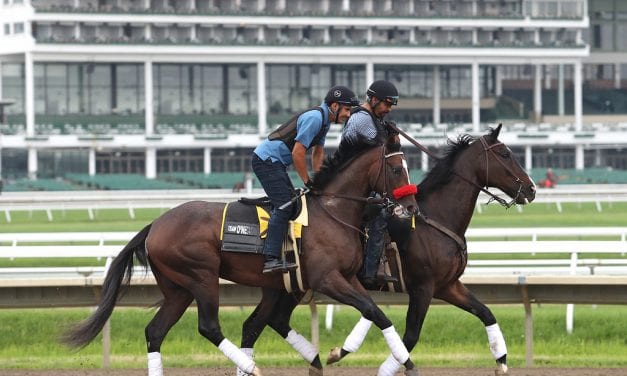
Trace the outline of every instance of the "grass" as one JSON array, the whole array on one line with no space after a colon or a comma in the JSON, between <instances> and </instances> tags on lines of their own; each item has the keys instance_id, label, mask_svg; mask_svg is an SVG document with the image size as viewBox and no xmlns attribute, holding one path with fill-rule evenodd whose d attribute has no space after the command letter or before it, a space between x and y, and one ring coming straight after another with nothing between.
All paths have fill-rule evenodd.
<instances>
[{"instance_id":1,"label":"grass","mask_svg":"<svg viewBox=\"0 0 627 376\"><path fill-rule=\"evenodd\" d=\"M627 323L627 306L575 306L575 331L569 336L565 331L565 307L561 305L534 306L534 352L536 365L555 367L627 367L627 340L625 334ZM28 368L41 369L64 368L99 368L102 360L100 338L79 352L52 345L63 328L89 315L89 309L51 309L47 310L0 310L0 363L3 368ZM494 363L487 346L485 330L476 318L452 306L433 306L427 316L420 342L411 354L418 366L489 367ZM193 367L230 366L230 362L213 346L197 333L196 310L191 307L171 332L162 346L165 367ZM155 312L151 309L117 308L112 317L112 368L145 368L144 328ZM493 310L505 335L509 350L508 359L511 367L523 367L525 359L524 324L524 309L520 306L493 306ZM282 366L304 366L305 362L275 333L268 330L263 333L256 346L256 360L261 367ZM372 328L361 349L343 360L341 366L378 366L387 356L386 345L380 331ZM320 327L321 355L323 361L331 347L341 345L359 316L353 308L341 307L334 315L334 328L331 332ZM234 343L239 343L241 324L253 308L226 308L220 312L223 332ZM306 337L310 336L310 315L308 307L302 306L296 310L291 322L293 327ZM405 307L386 307L383 309L401 332L404 327ZM320 322L324 322L325 310L320 308Z\"/></svg>"},{"instance_id":2,"label":"grass","mask_svg":"<svg viewBox=\"0 0 627 376\"><path fill-rule=\"evenodd\" d=\"M534 306L534 352L536 365L562 367L627 367L627 306L575 306L575 332L571 335L565 334L565 309L563 305ZM28 310L0 309L0 368L99 368L102 360L100 340L95 341L80 352L72 352L62 347L52 346L63 327L89 316L89 309L58 309ZM413 360L420 366L483 367L492 365L484 328L475 317L450 306L434 306L427 317L419 345L412 353ZM627 222L627 202L603 206L603 212L598 212L595 204L580 204L563 204L561 214L552 204L531 204L520 211L514 208L506 210L497 205L487 206L473 216L471 227L521 227L624 226ZM158 209L137 209L135 219L130 219L127 210L98 210L92 221L85 210L53 211L54 220L49 222L45 211L11 212L12 222L0 214L0 233L24 232L137 231L164 212ZM187 367L230 366L229 361L213 346L197 334L196 309L190 309L173 329L162 347L166 367ZM112 366L120 368L145 368L144 328L155 312L150 309L116 308L112 318ZM492 306L508 341L509 362L512 367L523 367L525 355L523 306ZM275 333L266 331L257 345L256 357L260 366L305 366L297 354ZM359 352L348 357L341 364L349 366L376 366L387 357L386 345L379 331L372 330ZM343 306L334 317L334 331L328 332L321 327L321 355L324 361L328 349L341 344L358 318L358 312ZM239 344L240 326L252 309L248 307L240 309L222 309L221 324L226 335L235 343ZM291 324L307 338L310 334L310 314L307 307L299 307L292 319ZM385 307L386 312L399 330L403 331L405 307ZM99 261L89 260L59 260L60 264L50 264L53 260L47 259L47 266L72 266L101 265ZM31 266L39 260L0 260L0 266ZM324 322L325 311L320 309L320 322Z\"/></svg>"}]
</instances>

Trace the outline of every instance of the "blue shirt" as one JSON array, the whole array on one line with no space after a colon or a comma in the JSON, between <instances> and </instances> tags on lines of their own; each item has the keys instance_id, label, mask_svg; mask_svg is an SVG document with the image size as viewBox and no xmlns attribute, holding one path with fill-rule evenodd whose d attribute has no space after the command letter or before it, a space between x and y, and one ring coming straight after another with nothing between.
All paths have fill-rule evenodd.
<instances>
[{"instance_id":1,"label":"blue shirt","mask_svg":"<svg viewBox=\"0 0 627 376\"><path fill-rule=\"evenodd\" d=\"M324 102L320 105L325 117L321 117L319 110L315 109L305 112L298 117L296 125L297 129L295 140L304 145L307 150L316 145L310 145L324 126L324 131L317 145L324 146L326 135L330 128L330 124L328 120L329 114L329 108ZM269 158L274 162L279 161L286 166L290 166L293 162L292 156L292 152L284 142L280 140L270 140L266 138L262 143L255 148L254 153L262 160L266 160Z\"/></svg>"}]
</instances>

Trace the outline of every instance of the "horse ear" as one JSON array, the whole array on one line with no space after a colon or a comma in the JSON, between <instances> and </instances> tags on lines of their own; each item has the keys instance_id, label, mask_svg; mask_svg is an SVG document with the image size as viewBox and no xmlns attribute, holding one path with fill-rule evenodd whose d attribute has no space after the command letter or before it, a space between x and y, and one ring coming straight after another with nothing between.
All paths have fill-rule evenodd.
<instances>
[{"instance_id":1,"label":"horse ear","mask_svg":"<svg viewBox=\"0 0 627 376\"><path fill-rule=\"evenodd\" d=\"M495 143L500 133L502 127L502 123L498 123L500 124L494 129L493 130L490 135L494 141Z\"/></svg>"}]
</instances>

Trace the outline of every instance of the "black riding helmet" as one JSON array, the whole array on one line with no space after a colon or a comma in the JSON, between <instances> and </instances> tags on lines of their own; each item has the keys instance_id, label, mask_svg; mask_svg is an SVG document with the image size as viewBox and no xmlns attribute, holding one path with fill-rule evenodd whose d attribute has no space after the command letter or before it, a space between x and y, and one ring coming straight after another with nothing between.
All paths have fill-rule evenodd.
<instances>
[{"instance_id":1,"label":"black riding helmet","mask_svg":"<svg viewBox=\"0 0 627 376\"><path fill-rule=\"evenodd\" d=\"M336 102L341 104L350 106L354 107L359 105L359 101L357 97L353 91L348 88L344 86L339 85L331 88L326 95L324 100L327 105L329 105Z\"/></svg>"},{"instance_id":2,"label":"black riding helmet","mask_svg":"<svg viewBox=\"0 0 627 376\"><path fill-rule=\"evenodd\" d=\"M384 80L377 80L371 84L367 91L367 96L371 98L371 97L375 97L381 101L385 101L392 105L397 105L399 97L398 92L396 88L391 82Z\"/></svg>"}]
</instances>

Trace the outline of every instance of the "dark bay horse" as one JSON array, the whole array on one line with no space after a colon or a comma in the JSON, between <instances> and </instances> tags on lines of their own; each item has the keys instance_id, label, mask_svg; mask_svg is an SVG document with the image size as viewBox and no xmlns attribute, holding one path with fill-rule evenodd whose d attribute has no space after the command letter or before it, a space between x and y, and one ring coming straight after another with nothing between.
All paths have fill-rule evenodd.
<instances>
[{"instance_id":1,"label":"dark bay horse","mask_svg":"<svg viewBox=\"0 0 627 376\"><path fill-rule=\"evenodd\" d=\"M422 215L430 221L436 221L443 230L418 220L414 231L406 224L390 224L389 229L400 250L404 273L404 281L410 297L406 320L406 330L403 341L407 349L413 349L417 342L428 309L433 297L444 300L477 316L485 325L492 352L497 361L499 372L507 373L505 341L494 316L459 280L466 266L467 260L464 235L471 219L481 187L497 187L519 204L525 204L535 199L535 184L515 159L510 149L498 140L501 126L479 138L466 135L460 136L456 143L452 141L444 156L429 172L418 188L417 199ZM264 290L263 299L258 307L244 324L242 338L242 347L251 349L266 323L280 333L290 327L284 320L299 302L284 292L279 304L275 304L277 297ZM347 339L343 347L333 349L328 360L328 364L336 362L349 353L358 350L373 322L363 316ZM380 368L378 375L393 375L401 367L391 356ZM307 361L312 357L294 346Z\"/></svg>"},{"instance_id":2,"label":"dark bay horse","mask_svg":"<svg viewBox=\"0 0 627 376\"><path fill-rule=\"evenodd\" d=\"M281 291L284 287L282 273L262 274L263 258L261 254L221 252L220 236L225 204L200 201L191 201L166 212L138 233L123 249L112 263L104 281L100 303L97 309L90 317L73 328L64 337L65 343L75 347L85 346L97 336L112 313L118 297L131 279L134 257L145 267L149 264L164 298L157 313L145 329L147 348L149 376L162 376L163 370L160 348L165 337L194 299L198 308L198 331L216 346L241 369L252 375L262 375L253 360L225 337L221 331L218 318L220 277L245 285L262 287L268 291ZM398 142L389 142L384 145L340 148L332 157L326 159L319 173L315 175L313 191L317 194L307 196L310 225L303 228L301 242L303 251L301 262L304 286L325 294L344 304L353 306L382 330L393 354L409 370L409 374L417 374L407 351L391 322L375 304L355 276L361 264L361 247L359 226L368 195L372 190L384 194L408 186L409 179L405 161ZM411 194L398 198L399 207L412 213L416 205L415 197ZM321 364L318 357L314 364Z\"/></svg>"},{"instance_id":3,"label":"dark bay horse","mask_svg":"<svg viewBox=\"0 0 627 376\"><path fill-rule=\"evenodd\" d=\"M417 197L421 214L430 221L436 222L435 226L419 220L415 230L411 231L403 224L398 225L390 224L390 234L397 243L404 271L404 279L409 297L404 344L411 351L417 343L424 320L433 297L446 301L478 317L485 326L491 351L497 363L496 374L507 374L507 351L504 337L492 312L469 291L459 279L465 269L467 262L465 234L473 214L481 187L496 187L512 198L511 204L527 204L535 199L536 187L532 180L515 159L511 150L498 140L501 125L487 134L477 139L467 135L460 136L456 142L452 142L445 155L429 172L419 186ZM336 362L349 353L356 351L361 344L371 324L368 319L362 317L349 336L342 349L334 348L329 355L328 363ZM378 376L392 376L401 366L389 356L379 369Z\"/></svg>"}]
</instances>

